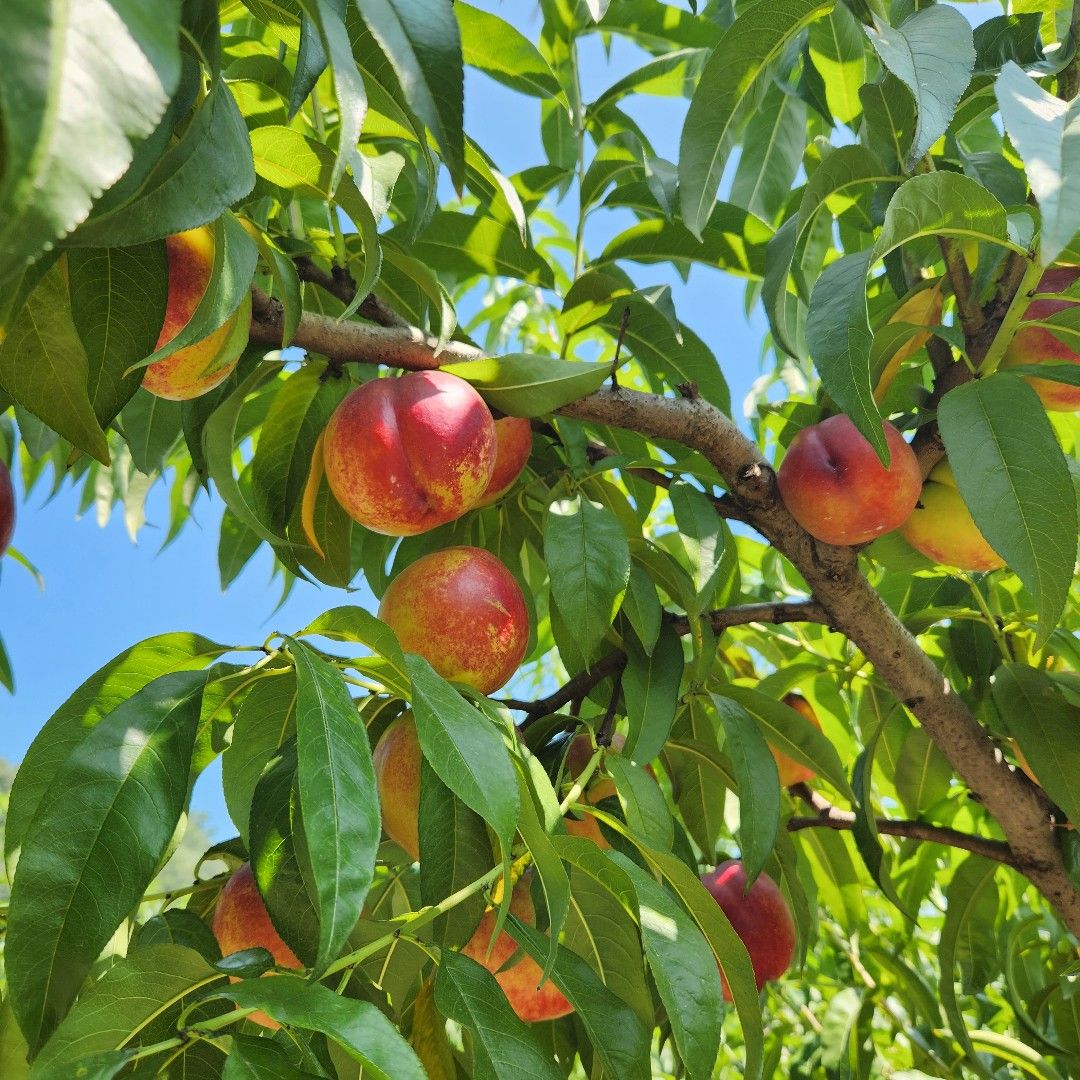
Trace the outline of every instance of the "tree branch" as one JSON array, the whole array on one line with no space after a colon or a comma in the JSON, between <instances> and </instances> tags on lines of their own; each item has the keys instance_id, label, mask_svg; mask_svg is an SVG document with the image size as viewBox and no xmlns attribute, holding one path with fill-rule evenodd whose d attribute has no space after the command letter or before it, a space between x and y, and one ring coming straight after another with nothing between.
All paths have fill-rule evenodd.
<instances>
[{"instance_id":1,"label":"tree branch","mask_svg":"<svg viewBox=\"0 0 1080 1080\"><path fill-rule=\"evenodd\" d=\"M968 851L1020 870L1025 868L1007 843L966 833L944 826L938 826L920 821L876 818L877 831L883 834L935 843ZM856 814L838 808L804 784L797 784L791 791L815 808L816 817L793 817L787 821L787 830L793 832L808 828L828 828L840 831L853 830Z\"/></svg>"},{"instance_id":2,"label":"tree branch","mask_svg":"<svg viewBox=\"0 0 1080 1080\"><path fill-rule=\"evenodd\" d=\"M630 429L652 439L670 439L701 452L718 470L727 485L730 499L747 514L752 525L794 564L831 623L861 650L898 699L913 713L959 775L999 822L1026 875L1054 905L1071 931L1080 937L1080 893L1070 880L1051 822L1052 807L1043 793L1016 775L995 751L995 745L929 657L859 571L856 552L814 541L793 519L780 498L772 468L730 418L701 398L670 398L623 388L604 388L559 410L560 414L580 420ZM304 313L294 343L343 361L382 363L414 369L438 367L432 338L415 328L390 329L344 322ZM280 345L281 310L255 291L251 339L265 344ZM450 342L441 356L446 359L470 359L482 354L471 347Z\"/></svg>"},{"instance_id":3,"label":"tree branch","mask_svg":"<svg viewBox=\"0 0 1080 1080\"><path fill-rule=\"evenodd\" d=\"M347 268L333 265L330 273L324 272L309 256L298 256L293 260L300 280L316 284L334 296L347 306L352 303L356 295L356 284ZM408 327L408 323L373 293L364 298L357 310L364 317L384 327Z\"/></svg>"},{"instance_id":4,"label":"tree branch","mask_svg":"<svg viewBox=\"0 0 1080 1080\"><path fill-rule=\"evenodd\" d=\"M969 270L963 256L961 245L946 237L939 237L938 241L957 306L957 311L966 336L971 339L982 330L985 323L985 316L972 292L972 282Z\"/></svg>"},{"instance_id":5,"label":"tree branch","mask_svg":"<svg viewBox=\"0 0 1080 1080\"><path fill-rule=\"evenodd\" d=\"M777 624L793 622L829 623L828 616L818 603L811 601L791 601L747 604L713 611L708 614L713 630L718 633L731 627L753 623ZM511 709L527 713L530 718L553 713L566 704L583 696L610 675L621 673L626 661L626 654L621 650L615 650L604 657L591 669L575 676L558 690L546 697L532 701L516 699L500 699L500 703ZM688 617L666 613L666 620L678 635L685 636L692 632Z\"/></svg>"}]
</instances>

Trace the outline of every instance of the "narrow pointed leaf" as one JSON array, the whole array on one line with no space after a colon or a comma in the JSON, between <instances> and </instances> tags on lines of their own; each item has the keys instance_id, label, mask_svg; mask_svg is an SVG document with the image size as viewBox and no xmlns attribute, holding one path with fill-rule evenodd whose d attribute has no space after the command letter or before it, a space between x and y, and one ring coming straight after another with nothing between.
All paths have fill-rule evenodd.
<instances>
[{"instance_id":1,"label":"narrow pointed leaf","mask_svg":"<svg viewBox=\"0 0 1080 1080\"><path fill-rule=\"evenodd\" d=\"M937 418L958 488L981 533L1033 594L1039 619L1038 642L1045 642L1057 625L1072 581L1078 528L1076 494L1067 463L1045 411L1034 390L1016 375L1000 372L988 378L970 382L944 395Z\"/></svg>"},{"instance_id":2,"label":"narrow pointed leaf","mask_svg":"<svg viewBox=\"0 0 1080 1080\"><path fill-rule=\"evenodd\" d=\"M317 966L324 967L340 950L358 918L374 874L374 864L381 833L378 795L370 747L354 702L340 673L306 644L293 641L291 649L296 666L297 688L296 720L299 793L305 834L319 904L320 934Z\"/></svg>"},{"instance_id":3,"label":"narrow pointed leaf","mask_svg":"<svg viewBox=\"0 0 1080 1080\"><path fill-rule=\"evenodd\" d=\"M196 670L161 676L118 706L89 732L55 776L23 845L12 889L5 959L16 1014L33 1053L39 1049L66 1013L94 960L145 891L168 847L187 800L188 779L206 675Z\"/></svg>"}]
</instances>

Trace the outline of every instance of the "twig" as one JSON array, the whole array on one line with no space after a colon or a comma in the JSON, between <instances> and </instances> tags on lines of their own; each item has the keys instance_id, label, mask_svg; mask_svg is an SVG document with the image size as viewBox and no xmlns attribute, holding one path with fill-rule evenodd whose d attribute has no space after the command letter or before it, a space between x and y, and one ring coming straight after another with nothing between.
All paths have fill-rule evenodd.
<instances>
[{"instance_id":1,"label":"twig","mask_svg":"<svg viewBox=\"0 0 1080 1080\"><path fill-rule=\"evenodd\" d=\"M1058 96L1066 101L1071 101L1080 91L1080 56L1078 52L1080 48L1080 0L1074 0L1071 13L1070 26L1066 44L1073 50L1073 56L1059 77Z\"/></svg>"},{"instance_id":2,"label":"twig","mask_svg":"<svg viewBox=\"0 0 1080 1080\"><path fill-rule=\"evenodd\" d=\"M334 264L329 275L307 256L298 256L293 260L300 279L320 286L347 306L352 303L356 295L356 286L351 274L346 268ZM372 292L362 300L358 310L362 316L384 327L406 327L409 323L394 311Z\"/></svg>"},{"instance_id":3,"label":"twig","mask_svg":"<svg viewBox=\"0 0 1080 1080\"><path fill-rule=\"evenodd\" d=\"M750 518L734 499L724 496L717 497L706 494L717 513L724 518L741 521L750 525ZM627 467L622 471L668 491L676 479L652 467ZM586 454L589 461L594 464L608 457L620 457L619 452L591 439L586 446Z\"/></svg>"},{"instance_id":4,"label":"twig","mask_svg":"<svg viewBox=\"0 0 1080 1080\"><path fill-rule=\"evenodd\" d=\"M969 340L974 338L984 327L986 320L984 313L972 293L972 281L960 245L946 237L939 237L938 240L956 303L959 317L966 336Z\"/></svg>"},{"instance_id":5,"label":"twig","mask_svg":"<svg viewBox=\"0 0 1080 1080\"><path fill-rule=\"evenodd\" d=\"M795 622L829 623L829 617L822 607L814 601L790 601L747 604L713 611L706 615L716 633L731 627L753 623L777 624ZM529 720L553 713L563 706L584 696L595 686L611 675L619 677L626 663L626 654L621 650L615 650L601 659L590 669L576 675L551 695L533 701L514 699L499 699L499 703L510 709L526 713ZM681 636L689 634L691 629L688 617L668 613L666 617L674 631Z\"/></svg>"},{"instance_id":6,"label":"twig","mask_svg":"<svg viewBox=\"0 0 1080 1080\"><path fill-rule=\"evenodd\" d=\"M616 715L619 702L622 695L622 669L615 674L615 682L609 704L597 732L596 741L599 747L606 748L611 745Z\"/></svg>"},{"instance_id":7,"label":"twig","mask_svg":"<svg viewBox=\"0 0 1080 1080\"><path fill-rule=\"evenodd\" d=\"M968 851L1018 869L1024 869L1024 864L1004 841L976 836L950 828L915 820L876 818L876 826L879 833L935 843ZM812 817L793 817L787 821L787 830L793 832L808 828L828 828L839 831L851 831L857 818L854 813L837 808L823 796L803 784L793 785L792 792L814 807L818 814Z\"/></svg>"}]
</instances>

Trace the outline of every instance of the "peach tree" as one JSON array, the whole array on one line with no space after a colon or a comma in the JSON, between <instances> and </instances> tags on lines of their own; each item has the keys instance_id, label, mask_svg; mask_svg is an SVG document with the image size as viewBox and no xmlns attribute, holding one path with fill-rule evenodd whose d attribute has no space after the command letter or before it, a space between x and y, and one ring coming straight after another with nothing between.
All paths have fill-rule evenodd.
<instances>
[{"instance_id":1,"label":"peach tree","mask_svg":"<svg viewBox=\"0 0 1080 1080\"><path fill-rule=\"evenodd\" d=\"M0 40L0 454L23 490L70 485L139 526L149 490L167 488L171 538L200 502L218 509L222 584L268 551L284 588L324 586L329 610L309 625L219 644L192 627L130 645L47 717L17 774L7 807L0 1072L4 1077L340 1078L953 1077L1080 1077L1080 654L1075 576L1080 385L1080 5L1026 0L999 14L924 0L551 0L504 7L435 0L7 0ZM745 409L733 408L722 364L684 318L726 326L743 310L677 310L678 279L722 272L744 280L746 310L764 315L763 367ZM235 837L209 849L189 887L153 895L148 886L181 839L194 781L218 756ZM634 113L640 94L684 99L676 162ZM504 130L530 128L544 157L510 175L485 150ZM583 93L585 65L607 53L636 59L596 97ZM468 658L504 633L511 683ZM15 509L7 467L0 467L0 546L9 543ZM488 584L463 586L451 572L463 548ZM445 410L431 386L456 386L469 422ZM484 79L512 95L513 108L485 109ZM496 475L505 431L520 457ZM349 591L364 587L382 602L381 619Z\"/></svg>"}]
</instances>

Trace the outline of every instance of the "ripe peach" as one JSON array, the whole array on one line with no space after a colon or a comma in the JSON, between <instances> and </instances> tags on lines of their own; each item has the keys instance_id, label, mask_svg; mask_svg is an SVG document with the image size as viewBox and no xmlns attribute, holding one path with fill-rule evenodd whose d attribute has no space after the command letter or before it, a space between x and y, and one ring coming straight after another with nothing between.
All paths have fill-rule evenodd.
<instances>
[{"instance_id":1,"label":"ripe peach","mask_svg":"<svg viewBox=\"0 0 1080 1080\"><path fill-rule=\"evenodd\" d=\"M489 484L475 506L482 507L495 502L512 487L528 460L532 450L532 433L530 421L526 418L506 416L494 421L497 443L495 466Z\"/></svg>"},{"instance_id":2,"label":"ripe peach","mask_svg":"<svg viewBox=\"0 0 1080 1080\"><path fill-rule=\"evenodd\" d=\"M237 322L243 317L242 308L220 327L205 338L149 365L145 370L142 385L157 397L180 401L195 398L211 390L226 379L235 366L247 337L236 340ZM206 226L168 237L166 241L169 280L167 306L163 325L156 346L160 348L173 339L190 320L205 293L210 278L214 255L213 232ZM236 355L226 358L226 350Z\"/></svg>"},{"instance_id":3,"label":"ripe peach","mask_svg":"<svg viewBox=\"0 0 1080 1080\"><path fill-rule=\"evenodd\" d=\"M1080 363L1080 355L1044 327L1027 326L1020 329L1009 344L1001 363L1002 369L1022 364L1053 363ZM1031 376L1026 376L1048 410L1070 412L1080 410L1080 387ZM1080 276L1080 267L1060 267L1046 270L1037 287L1037 292L1054 293L1066 291ZM1031 319L1045 319L1056 313L1077 305L1078 301L1041 299L1031 302L1026 308L1025 317Z\"/></svg>"},{"instance_id":4,"label":"ripe peach","mask_svg":"<svg viewBox=\"0 0 1080 1080\"><path fill-rule=\"evenodd\" d=\"M793 759L774 747L769 747L776 762L781 786L786 787L812 780L816 774L811 768ZM798 712L817 729L821 731L821 724L810 702L800 694L792 692L784 695L783 703Z\"/></svg>"},{"instance_id":5,"label":"ripe peach","mask_svg":"<svg viewBox=\"0 0 1080 1080\"><path fill-rule=\"evenodd\" d=\"M16 514L15 507L15 496L11 477L8 469L4 462L0 460L0 557L4 554L11 540L13 534Z\"/></svg>"},{"instance_id":6,"label":"ripe peach","mask_svg":"<svg viewBox=\"0 0 1080 1080\"><path fill-rule=\"evenodd\" d=\"M988 571L1004 567L1004 562L979 531L957 488L948 460L942 460L932 471L924 484L919 505L900 529L901 534L912 547L934 562L964 570Z\"/></svg>"},{"instance_id":7,"label":"ripe peach","mask_svg":"<svg viewBox=\"0 0 1080 1080\"><path fill-rule=\"evenodd\" d=\"M408 566L389 585L380 604L378 617L394 629L403 648L426 658L436 671L445 678L466 683L487 695L506 683L523 660L529 637L529 622L523 594L515 579L497 557L480 548L457 546L430 553Z\"/></svg>"},{"instance_id":8,"label":"ripe peach","mask_svg":"<svg viewBox=\"0 0 1080 1080\"><path fill-rule=\"evenodd\" d=\"M407 711L390 723L373 750L373 760L382 814L383 831L415 859L419 859L418 817L419 813L421 754L415 721L411 711Z\"/></svg>"},{"instance_id":9,"label":"ripe peach","mask_svg":"<svg viewBox=\"0 0 1080 1080\"><path fill-rule=\"evenodd\" d=\"M903 524L920 498L921 478L918 462L910 446L892 425L884 422L884 430L891 457L889 469L884 468L869 442L861 435L847 414L838 414L800 431L792 441L776 475L782 498L791 514L803 528L821 542L844 546L865 543Z\"/></svg>"},{"instance_id":10,"label":"ripe peach","mask_svg":"<svg viewBox=\"0 0 1080 1080\"><path fill-rule=\"evenodd\" d=\"M337 408L326 427L323 449L327 478L334 496L352 518L375 532L399 536L416 535L455 519L475 505L489 486L496 460L496 436L493 418L482 398L468 383L454 375L436 370L372 380L352 391Z\"/></svg>"},{"instance_id":11,"label":"ripe peach","mask_svg":"<svg viewBox=\"0 0 1080 1080\"><path fill-rule=\"evenodd\" d=\"M259 946L269 951L279 966L298 969L304 966L275 930L258 889L250 863L244 863L232 876L223 889L213 916L212 929L224 955ZM250 1019L269 1028L276 1029L281 1026L264 1012L255 1012Z\"/></svg>"},{"instance_id":12,"label":"ripe peach","mask_svg":"<svg viewBox=\"0 0 1080 1080\"><path fill-rule=\"evenodd\" d=\"M489 908L484 914L476 930L461 952L492 972L518 1017L529 1023L555 1019L573 1012L573 1007L550 979L541 986L542 968L531 956L524 955L512 966L504 971L499 970L519 948L513 938L505 931L500 934L489 956L487 952L498 912ZM535 926L535 912L530 893L531 870L519 879L512 892L510 911L524 923Z\"/></svg>"},{"instance_id":13,"label":"ripe peach","mask_svg":"<svg viewBox=\"0 0 1080 1080\"><path fill-rule=\"evenodd\" d=\"M763 872L759 875L750 889L746 890L747 875L740 860L727 860L701 877L702 882L724 912L748 951L758 990L768 981L778 979L788 970L795 955L796 933L793 917L781 891L773 879ZM732 1000L727 983L722 977L725 1000Z\"/></svg>"}]
</instances>

